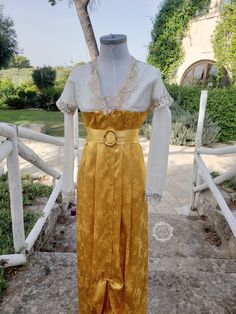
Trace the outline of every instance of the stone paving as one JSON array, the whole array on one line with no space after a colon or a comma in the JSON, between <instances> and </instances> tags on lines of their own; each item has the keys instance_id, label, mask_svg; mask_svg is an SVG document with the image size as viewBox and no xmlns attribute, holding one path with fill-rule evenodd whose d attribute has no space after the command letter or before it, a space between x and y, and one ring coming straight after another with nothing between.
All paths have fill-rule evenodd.
<instances>
[{"instance_id":1,"label":"stone paving","mask_svg":"<svg viewBox=\"0 0 236 314\"><path fill-rule=\"evenodd\" d=\"M236 314L236 289L235 285L236 273L236 256L229 256L226 249L209 240L209 232L205 232L205 221L196 216L160 214L149 213L149 249L147 314ZM75 217L62 216L58 221L55 229L45 246L31 255L27 265L23 267L11 281L0 308L0 313L7 314L78 314L76 247L76 232ZM165 223L169 233L169 239L162 242L159 231L154 234L158 237L152 236L157 221Z\"/></svg>"},{"instance_id":2,"label":"stone paving","mask_svg":"<svg viewBox=\"0 0 236 314\"><path fill-rule=\"evenodd\" d=\"M158 208L159 213L170 214L189 214L189 203L191 183L194 147L170 145L169 151L168 174L167 172L166 188L163 194L163 199ZM39 156L51 166L58 170L62 171L63 167L63 147L59 147L52 145L28 140L24 140L24 143L34 150ZM223 156L217 156L203 155L203 160L211 171L224 171L231 168L232 166L236 164L236 153ZM23 172L29 172L38 175L42 175L42 172L37 169L36 167L20 158L20 166ZM149 141L144 136L140 136L139 142L142 146L144 155L145 163L147 163L149 145ZM80 157L82 152L85 141L85 139L80 139ZM224 147L224 144L218 144L214 147ZM6 167L6 163L2 164Z\"/></svg>"},{"instance_id":3,"label":"stone paving","mask_svg":"<svg viewBox=\"0 0 236 314\"><path fill-rule=\"evenodd\" d=\"M189 211L189 197L191 182L194 147L187 147L170 145L169 163L167 181L163 199L157 211L153 208L149 208L149 257L148 290L148 307L147 314L236 314L236 254L232 254L224 245L220 245L216 234L207 227L205 220L194 212ZM25 266L11 279L3 301L0 305L0 313L7 314L78 314L76 247L76 219L67 212L60 216L50 237L40 250L33 252ZM63 149L50 145L28 141L24 141L40 155L46 161L57 169L62 169ZM236 156L232 154L224 156L204 156L204 161L211 170L220 171L227 170L236 163ZM21 167L22 171L40 175L37 169L21 160ZM140 136L146 163L148 154L148 140ZM81 140L81 151L85 140Z\"/></svg>"}]
</instances>

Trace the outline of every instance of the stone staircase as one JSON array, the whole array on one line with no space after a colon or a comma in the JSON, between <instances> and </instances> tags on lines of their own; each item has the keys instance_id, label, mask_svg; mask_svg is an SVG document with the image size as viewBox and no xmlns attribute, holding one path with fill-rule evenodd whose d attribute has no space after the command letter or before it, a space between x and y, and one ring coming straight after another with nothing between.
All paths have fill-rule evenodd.
<instances>
[{"instance_id":1,"label":"stone staircase","mask_svg":"<svg viewBox=\"0 0 236 314\"><path fill-rule=\"evenodd\" d=\"M236 314L236 251L234 256L230 255L226 248L222 247L221 242L217 235L206 226L205 220L195 214L189 215L179 215L157 214L150 211L149 216L149 275L148 298L148 314L224 314L228 313ZM27 265L23 266L11 280L0 308L0 314L74 314L78 314L77 295L76 241L76 232L75 217L68 215L59 216L54 232L48 241L39 251L35 251L30 257ZM153 236L153 229L158 222L159 230Z\"/></svg>"}]
</instances>

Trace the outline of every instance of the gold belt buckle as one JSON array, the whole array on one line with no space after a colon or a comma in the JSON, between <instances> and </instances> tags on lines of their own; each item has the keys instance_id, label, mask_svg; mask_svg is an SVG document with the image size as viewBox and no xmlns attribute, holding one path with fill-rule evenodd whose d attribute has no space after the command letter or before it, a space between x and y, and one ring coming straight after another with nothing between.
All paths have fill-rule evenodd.
<instances>
[{"instance_id":1,"label":"gold belt buckle","mask_svg":"<svg viewBox=\"0 0 236 314\"><path fill-rule=\"evenodd\" d=\"M110 129L108 129L104 134L103 138L104 142L107 146L112 146L116 144L117 140L117 135L115 131L116 130Z\"/></svg>"}]
</instances>

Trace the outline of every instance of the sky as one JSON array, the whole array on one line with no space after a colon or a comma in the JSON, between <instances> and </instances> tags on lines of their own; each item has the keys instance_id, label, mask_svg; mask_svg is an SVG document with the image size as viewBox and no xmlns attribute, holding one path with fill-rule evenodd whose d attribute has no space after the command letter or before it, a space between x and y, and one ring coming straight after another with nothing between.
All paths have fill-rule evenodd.
<instances>
[{"instance_id":1,"label":"sky","mask_svg":"<svg viewBox=\"0 0 236 314\"><path fill-rule=\"evenodd\" d=\"M51 6L47 0L0 0L0 4L4 6L4 15L10 16L13 20L19 46L22 50L22 54L30 60L32 66L41 66L45 65L58 66L71 66L78 62L82 61L86 62L90 61L90 57L76 10L74 3L70 5L68 0L58 1L57 5ZM151 39L151 32L154 18L159 9L160 4L160 0L101 0L97 1L98 5L89 11L96 39L99 47L100 43L99 38L104 35L112 33L126 34L129 53L145 63L148 53L148 45Z\"/></svg>"}]
</instances>

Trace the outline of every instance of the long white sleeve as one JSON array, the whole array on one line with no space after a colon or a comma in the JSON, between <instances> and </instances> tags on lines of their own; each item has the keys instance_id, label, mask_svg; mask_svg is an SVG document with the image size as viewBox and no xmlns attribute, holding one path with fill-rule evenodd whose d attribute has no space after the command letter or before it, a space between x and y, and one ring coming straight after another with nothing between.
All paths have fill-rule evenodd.
<instances>
[{"instance_id":1,"label":"long white sleeve","mask_svg":"<svg viewBox=\"0 0 236 314\"><path fill-rule=\"evenodd\" d=\"M164 190L165 186L167 172L169 151L169 146L171 127L171 112L169 107L174 101L172 97L169 94L162 80L161 73L157 68L157 77L154 82L152 95L152 99L150 109L153 113L152 120L152 125L148 158L147 167L147 171L145 193L147 199L156 199L160 198Z\"/></svg>"},{"instance_id":2,"label":"long white sleeve","mask_svg":"<svg viewBox=\"0 0 236 314\"><path fill-rule=\"evenodd\" d=\"M67 207L68 202L73 202L75 197L75 188L73 176L74 164L74 118L73 116L78 107L75 95L75 84L72 78L73 73L73 69L72 69L67 80L62 93L60 97L57 101L56 104L60 111L64 112L64 143L65 141L64 150L64 160L63 179L62 194L63 202Z\"/></svg>"}]
</instances>

